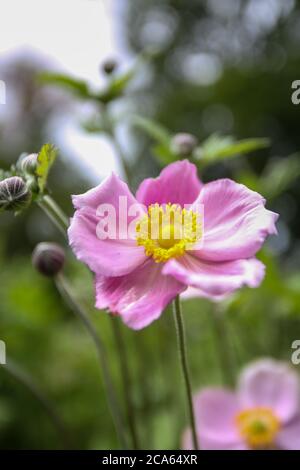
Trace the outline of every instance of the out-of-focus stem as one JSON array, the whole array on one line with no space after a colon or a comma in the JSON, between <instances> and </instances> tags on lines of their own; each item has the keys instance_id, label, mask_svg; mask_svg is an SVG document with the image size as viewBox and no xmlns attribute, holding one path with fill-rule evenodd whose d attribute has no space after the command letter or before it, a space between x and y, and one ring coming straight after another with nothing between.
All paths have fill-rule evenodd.
<instances>
[{"instance_id":1,"label":"out-of-focus stem","mask_svg":"<svg viewBox=\"0 0 300 470\"><path fill-rule=\"evenodd\" d=\"M132 182L131 181L131 174L130 167L125 156L123 151L118 141L115 128L111 119L107 105L101 104L101 111L102 117L105 123L105 129L107 134L111 140L116 152L123 170L123 172L128 183Z\"/></svg>"},{"instance_id":2,"label":"out-of-focus stem","mask_svg":"<svg viewBox=\"0 0 300 470\"><path fill-rule=\"evenodd\" d=\"M219 304L213 304L212 307L212 313L211 311L216 340L215 342L220 364L220 368L223 376L224 383L227 385L233 386L235 381L234 374L234 369L230 352L230 347L227 340L227 333L222 316L222 312L219 307Z\"/></svg>"},{"instance_id":3,"label":"out-of-focus stem","mask_svg":"<svg viewBox=\"0 0 300 470\"><path fill-rule=\"evenodd\" d=\"M30 391L30 392L37 400L40 403L50 419L57 430L64 444L64 448L68 449L70 446L68 432L63 422L55 408L53 404L44 393L40 388L33 378L18 365L13 361L7 359L7 363L3 365L4 369L13 377L20 383Z\"/></svg>"},{"instance_id":4,"label":"out-of-focus stem","mask_svg":"<svg viewBox=\"0 0 300 470\"><path fill-rule=\"evenodd\" d=\"M41 208L46 214L49 218L59 230L66 239L67 237L67 231L69 224L69 220L57 203L53 199L50 195L44 195L38 204Z\"/></svg>"},{"instance_id":5,"label":"out-of-focus stem","mask_svg":"<svg viewBox=\"0 0 300 470\"><path fill-rule=\"evenodd\" d=\"M128 361L126 348L124 342L123 335L120 326L119 322L119 318L115 318L111 315L111 320L115 336L117 348L121 362L120 364L121 368L121 373L123 385L123 390L127 412L127 417L132 440L133 449L137 450L139 447L138 435L136 422L135 409L132 398L132 388L130 375L128 365Z\"/></svg>"},{"instance_id":6,"label":"out-of-focus stem","mask_svg":"<svg viewBox=\"0 0 300 470\"><path fill-rule=\"evenodd\" d=\"M111 139L115 148L117 154L118 154L120 162L121 163L124 174L127 181L129 184L131 181L131 171L125 156L124 157L123 151L116 137L115 132L113 129L110 133Z\"/></svg>"},{"instance_id":7,"label":"out-of-focus stem","mask_svg":"<svg viewBox=\"0 0 300 470\"><path fill-rule=\"evenodd\" d=\"M192 435L192 438L194 450L198 450L198 440L197 436L195 419L190 376L187 358L186 344L184 324L182 314L179 294L173 302L173 310L178 342L178 348L181 367L185 385L188 408L189 417Z\"/></svg>"},{"instance_id":8,"label":"out-of-focus stem","mask_svg":"<svg viewBox=\"0 0 300 470\"><path fill-rule=\"evenodd\" d=\"M55 279L56 285L60 293L66 302L75 314L82 322L95 344L98 355L101 370L103 374L103 379L105 384L107 400L115 426L117 434L123 449L127 448L126 435L122 415L119 406L113 383L107 361L105 348L99 334L94 327L86 311L85 306L80 303L76 297L68 281L63 274L59 273Z\"/></svg>"},{"instance_id":9,"label":"out-of-focus stem","mask_svg":"<svg viewBox=\"0 0 300 470\"><path fill-rule=\"evenodd\" d=\"M40 206L48 216L55 224L63 235L67 238L67 229L69 225L69 221L67 217L55 201L51 197L47 195L39 202ZM101 341L96 341L96 336L100 340L98 334L89 320L88 316L85 312L85 309L75 300L74 307L79 305L79 309L74 309L78 315L84 322L96 345L100 357L101 351L104 351L104 346ZM114 415L115 426L118 426L118 433L121 444L125 447L126 441L123 426L122 416L120 412L117 412L118 417ZM123 354L119 353L120 364L126 362L126 368L128 381L130 382L130 376L127 357L124 353L125 349L125 346L123 342ZM110 377L108 366L106 365L104 375L105 375L104 379L107 386L107 375L108 377L109 387L113 387L112 381ZM120 339L117 337L115 328L113 330L117 345ZM116 394L113 392L113 400L119 410L116 398ZM137 446L137 437L133 441L135 446ZM103 352L103 359L106 364L105 355ZM110 394L108 391L108 401L110 401ZM129 421L129 428L131 429L132 425ZM126 394L130 393L127 387ZM127 404L128 406L128 398L125 397ZM132 413L127 417L133 415L133 410ZM110 406L112 412L112 403ZM83 316L79 314L83 312ZM130 401L131 405L132 408L132 401Z\"/></svg>"}]
</instances>

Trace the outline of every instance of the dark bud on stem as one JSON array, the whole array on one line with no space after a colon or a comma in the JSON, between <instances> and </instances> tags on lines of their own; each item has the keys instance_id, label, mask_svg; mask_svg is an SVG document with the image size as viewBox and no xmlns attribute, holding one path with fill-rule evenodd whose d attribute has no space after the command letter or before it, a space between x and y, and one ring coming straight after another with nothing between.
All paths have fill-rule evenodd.
<instances>
[{"instance_id":1,"label":"dark bud on stem","mask_svg":"<svg viewBox=\"0 0 300 470\"><path fill-rule=\"evenodd\" d=\"M118 64L117 64L116 60L112 59L107 59L102 65L102 70L105 74L109 75L115 72L116 69Z\"/></svg>"},{"instance_id":2,"label":"dark bud on stem","mask_svg":"<svg viewBox=\"0 0 300 470\"><path fill-rule=\"evenodd\" d=\"M31 200L31 193L23 179L17 176L13 176L5 179L0 182L0 210L9 210L17 212L21 210L26 208L29 204Z\"/></svg>"},{"instance_id":3,"label":"dark bud on stem","mask_svg":"<svg viewBox=\"0 0 300 470\"><path fill-rule=\"evenodd\" d=\"M62 269L64 265L65 259L65 253L62 247L56 243L44 242L38 244L33 252L32 257L32 265L36 268L38 272L45 276L49 277L53 277L57 275Z\"/></svg>"},{"instance_id":4,"label":"dark bud on stem","mask_svg":"<svg viewBox=\"0 0 300 470\"><path fill-rule=\"evenodd\" d=\"M194 136L188 133L178 133L173 137L171 145L173 151L177 154L184 157L187 157L191 155L195 149L198 143L197 138Z\"/></svg>"},{"instance_id":5,"label":"dark bud on stem","mask_svg":"<svg viewBox=\"0 0 300 470\"><path fill-rule=\"evenodd\" d=\"M25 156L21 162L21 168L23 172L34 175L37 165L37 160L38 154L34 153L29 155Z\"/></svg>"}]
</instances>

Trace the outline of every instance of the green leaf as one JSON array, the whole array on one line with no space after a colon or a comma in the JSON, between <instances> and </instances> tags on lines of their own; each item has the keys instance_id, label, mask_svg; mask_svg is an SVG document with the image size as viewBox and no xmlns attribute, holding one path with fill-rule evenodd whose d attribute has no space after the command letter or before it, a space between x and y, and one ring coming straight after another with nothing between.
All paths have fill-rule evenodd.
<instances>
[{"instance_id":1,"label":"green leaf","mask_svg":"<svg viewBox=\"0 0 300 470\"><path fill-rule=\"evenodd\" d=\"M231 136L220 136L216 134L212 134L207 140L205 140L201 146L197 148L194 154L196 160L205 165L215 163L222 160L249 153L256 150L268 147L270 144L269 140L265 138L253 138L237 141Z\"/></svg>"},{"instance_id":2,"label":"green leaf","mask_svg":"<svg viewBox=\"0 0 300 470\"><path fill-rule=\"evenodd\" d=\"M90 98L90 91L88 86L85 81L68 76L68 75L46 72L39 75L39 80L46 84L51 84L67 89L71 91L78 96L85 98Z\"/></svg>"},{"instance_id":3,"label":"green leaf","mask_svg":"<svg viewBox=\"0 0 300 470\"><path fill-rule=\"evenodd\" d=\"M37 158L37 166L35 172L37 178L39 191L42 193L44 192L47 182L49 172L57 156L58 150L54 145L48 143L43 146L40 151Z\"/></svg>"},{"instance_id":4,"label":"green leaf","mask_svg":"<svg viewBox=\"0 0 300 470\"><path fill-rule=\"evenodd\" d=\"M127 86L134 76L135 72L133 68L132 69L116 77L112 77L106 89L98 94L98 98L102 103L107 103L116 98L122 95L125 90Z\"/></svg>"},{"instance_id":5,"label":"green leaf","mask_svg":"<svg viewBox=\"0 0 300 470\"><path fill-rule=\"evenodd\" d=\"M266 168L259 182L262 194L268 198L273 198L277 196L287 189L300 175L300 154L296 153L287 157L279 159L276 161L270 162Z\"/></svg>"},{"instance_id":6,"label":"green leaf","mask_svg":"<svg viewBox=\"0 0 300 470\"><path fill-rule=\"evenodd\" d=\"M266 199L271 199L276 197L289 188L294 181L300 176L300 154L298 153L286 157L275 160L271 160L260 177L258 176L250 169L244 170L237 175L237 180L251 189L262 194Z\"/></svg>"},{"instance_id":7,"label":"green leaf","mask_svg":"<svg viewBox=\"0 0 300 470\"><path fill-rule=\"evenodd\" d=\"M150 119L136 115L130 117L131 123L136 127L144 131L147 135L153 139L159 144L164 145L170 147L171 137L172 137L169 131L165 127Z\"/></svg>"},{"instance_id":8,"label":"green leaf","mask_svg":"<svg viewBox=\"0 0 300 470\"><path fill-rule=\"evenodd\" d=\"M170 147L162 144L158 144L153 147L153 151L155 156L160 164L165 165L169 164L175 161L177 157L170 149Z\"/></svg>"}]
</instances>

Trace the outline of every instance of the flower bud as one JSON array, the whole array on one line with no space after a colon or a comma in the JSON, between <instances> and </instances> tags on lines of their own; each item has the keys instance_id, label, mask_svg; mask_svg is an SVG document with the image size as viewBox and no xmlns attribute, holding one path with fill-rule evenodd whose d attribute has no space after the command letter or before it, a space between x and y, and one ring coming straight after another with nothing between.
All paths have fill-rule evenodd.
<instances>
[{"instance_id":1,"label":"flower bud","mask_svg":"<svg viewBox=\"0 0 300 470\"><path fill-rule=\"evenodd\" d=\"M5 179L0 182L0 210L7 210L18 211L27 207L31 200L31 193L23 179L17 176L13 176Z\"/></svg>"},{"instance_id":2,"label":"flower bud","mask_svg":"<svg viewBox=\"0 0 300 470\"><path fill-rule=\"evenodd\" d=\"M28 155L22 159L21 164L21 168L23 172L30 174L35 174L35 172L37 164L37 160L38 154L34 153L29 155Z\"/></svg>"},{"instance_id":3,"label":"flower bud","mask_svg":"<svg viewBox=\"0 0 300 470\"><path fill-rule=\"evenodd\" d=\"M34 250L32 256L32 263L39 273L43 275L48 277L52 277L58 274L62 269L64 265L65 259L65 253L62 247L55 243L48 242L44 242L38 244Z\"/></svg>"},{"instance_id":4,"label":"flower bud","mask_svg":"<svg viewBox=\"0 0 300 470\"><path fill-rule=\"evenodd\" d=\"M105 74L109 75L113 73L116 69L118 65L116 61L117 60L111 59L107 59L107 60L103 62L102 66L102 70Z\"/></svg>"},{"instance_id":5,"label":"flower bud","mask_svg":"<svg viewBox=\"0 0 300 470\"><path fill-rule=\"evenodd\" d=\"M192 154L198 143L197 138L194 136L188 133L178 133L173 137L171 145L173 151L181 156L186 157L190 156Z\"/></svg>"}]
</instances>

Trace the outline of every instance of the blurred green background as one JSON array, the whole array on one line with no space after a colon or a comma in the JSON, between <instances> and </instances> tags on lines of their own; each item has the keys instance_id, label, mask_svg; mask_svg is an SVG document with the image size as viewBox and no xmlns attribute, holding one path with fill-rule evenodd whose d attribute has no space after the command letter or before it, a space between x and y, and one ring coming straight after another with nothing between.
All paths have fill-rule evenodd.
<instances>
[{"instance_id":1,"label":"blurred green background","mask_svg":"<svg viewBox=\"0 0 300 470\"><path fill-rule=\"evenodd\" d=\"M194 390L204 385L228 383L222 351L226 347L233 377L250 360L263 356L270 356L290 361L293 341L300 338L300 213L299 208L300 142L299 125L300 107L291 103L292 82L300 78L300 5L299 1L260 0L188 1L128 0L120 3L118 34L134 56L151 51L129 80L122 80L116 97L104 105L93 100L93 122L83 122L87 132L109 133L103 123L108 116L124 155L133 189L145 176L156 175L166 162L176 158L161 140L161 125L171 133L186 132L194 134L201 145L212 133L239 139L265 137L271 139L271 146L245 155L233 153L232 158L217 158L204 164L200 157L197 161L203 181L229 176L262 193L268 200L267 207L279 213L278 236L270 239L260 257L267 266L267 277L259 289L243 289L218 307L202 299L184 301L183 306L187 328L188 348ZM0 216L0 338L7 344L7 355L32 376L64 421L72 448L89 449L117 448L118 444L108 410L94 346L82 326L61 299L52 281L43 278L31 267L31 252L39 241L57 241L65 245L65 241L37 206L33 205L16 218L9 212ZM185 400L177 358L176 339L171 311L169 307L161 319L143 331L135 332L122 328L128 353L138 428L143 448L177 448L185 425ZM57 120L62 112L72 111L74 105L84 108L89 97L79 96L75 85L63 90L42 83L38 76L47 66L20 58L7 70L1 70L5 80L9 80L18 104L12 122L2 116L0 122L0 167L7 170L21 153L36 151L49 139L49 120ZM40 404L26 388L0 366L0 447L16 449L62 449L65 443ZM91 307L91 318L104 340L119 398L123 400L119 360L108 314L93 310L93 288L91 274L68 253L66 272L77 292ZM49 185L52 195L68 214L72 214L70 195L87 189L92 185L89 177L72 162L72 155L61 155L50 174ZM138 119L130 121L129 114L147 118L146 124Z\"/></svg>"}]
</instances>

